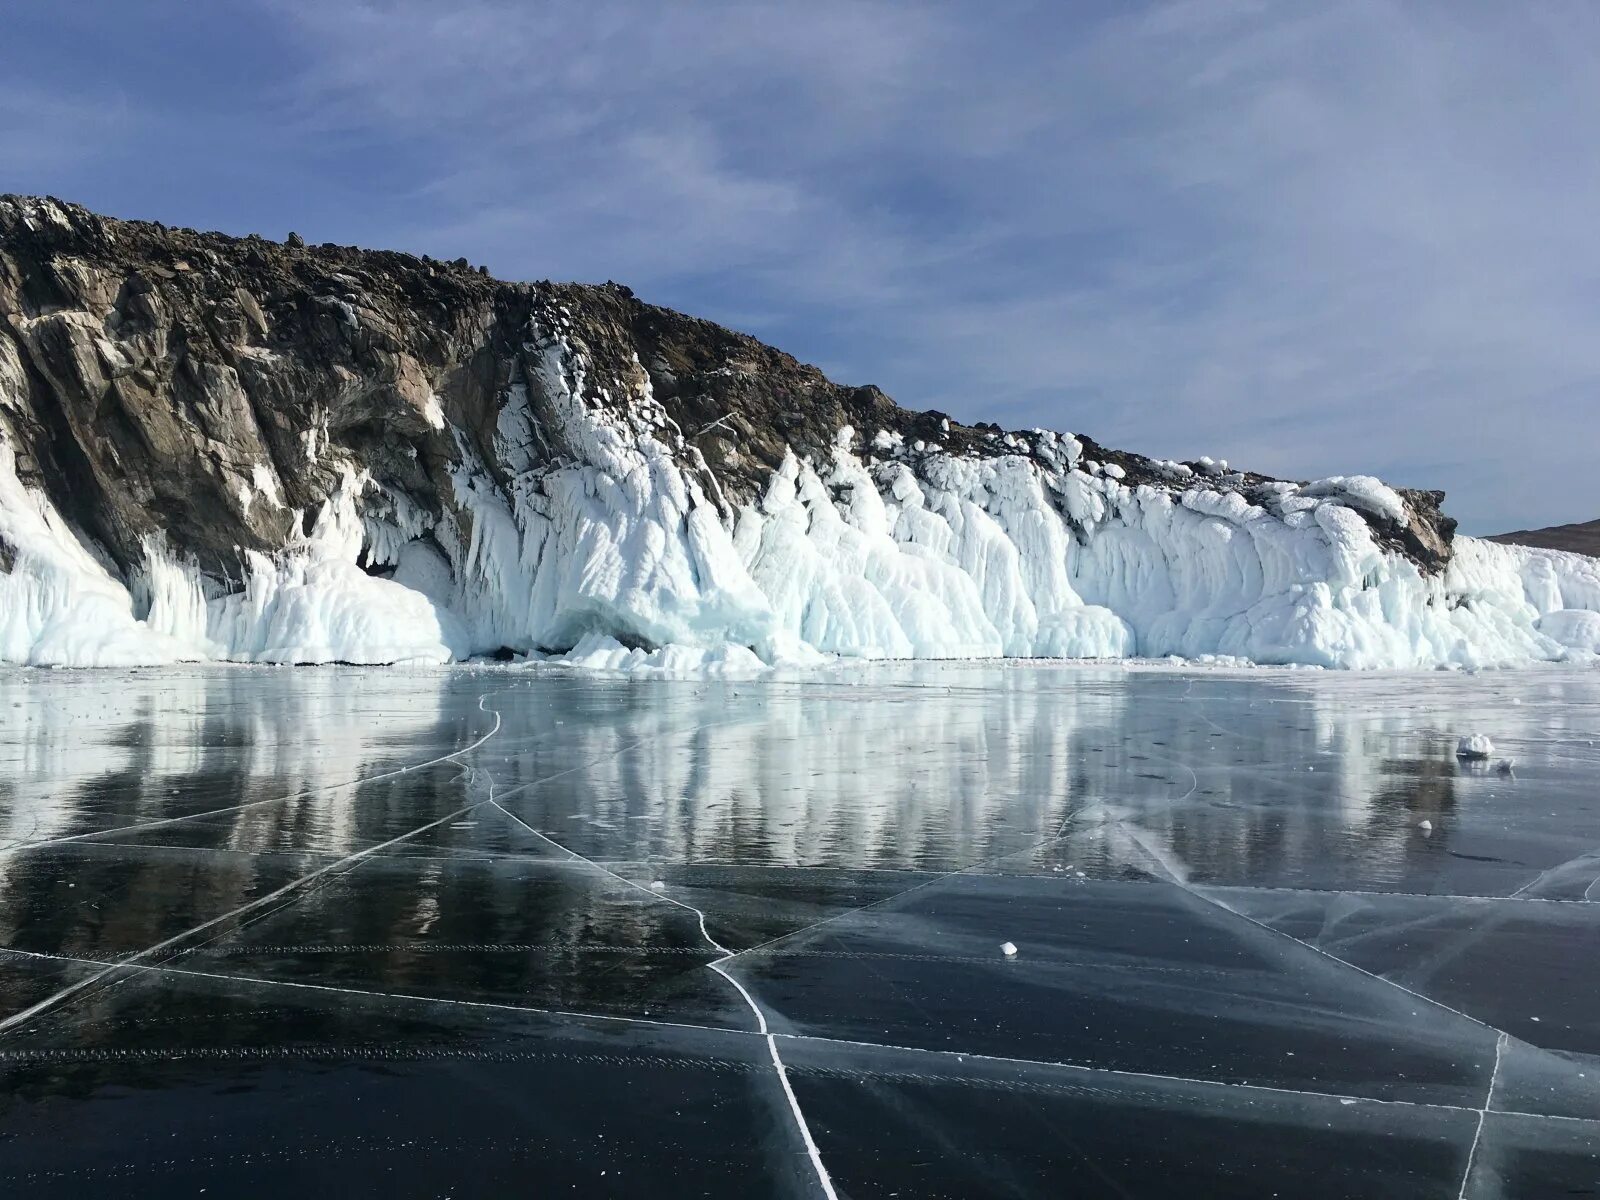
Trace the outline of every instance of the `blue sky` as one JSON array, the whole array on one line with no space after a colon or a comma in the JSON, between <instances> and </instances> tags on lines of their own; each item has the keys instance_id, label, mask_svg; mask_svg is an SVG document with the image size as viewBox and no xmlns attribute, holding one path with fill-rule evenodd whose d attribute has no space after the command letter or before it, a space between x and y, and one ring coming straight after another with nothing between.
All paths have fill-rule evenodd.
<instances>
[{"instance_id":1,"label":"blue sky","mask_svg":"<svg viewBox=\"0 0 1600 1200\"><path fill-rule=\"evenodd\" d=\"M1585 3L1180 0L1176 3L500 3L484 1L11 2L0 41L0 191L51 193L118 216L467 257L504 278L618 279L647 299L742 327L851 383L876 382L904 404L1017 426L1059 427L1160 456L1215 456L1294 478L1361 471L1450 492L1449 509L1476 532L1600 517L1600 335L1600 7Z\"/></svg>"}]
</instances>

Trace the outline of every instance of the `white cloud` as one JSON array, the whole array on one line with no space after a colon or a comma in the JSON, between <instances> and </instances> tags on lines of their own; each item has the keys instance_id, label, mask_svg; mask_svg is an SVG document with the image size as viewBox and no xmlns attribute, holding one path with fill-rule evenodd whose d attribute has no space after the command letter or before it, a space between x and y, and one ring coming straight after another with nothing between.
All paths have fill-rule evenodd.
<instances>
[{"instance_id":1,"label":"white cloud","mask_svg":"<svg viewBox=\"0 0 1600 1200\"><path fill-rule=\"evenodd\" d=\"M274 170L295 183L280 205L305 232L486 261L499 275L622 279L647 297L717 318L753 321L764 338L912 403L1025 425L1056 424L1157 454L1213 453L1264 470L1304 476L1372 469L1408 484L1448 487L1452 509L1477 528L1584 518L1600 513L1600 474L1591 470L1600 348L1589 329L1600 290L1600 133L1589 118L1600 101L1600 11L1580 2L1517 7L1438 0L1188 0L1135 7L1032 4L749 3L533 5L493 2L263 0L281 37L274 85L252 97L257 119L203 166L216 179L248 158L250 180ZM32 109L20 153L46 154L52 129L83 129L80 109L61 96L63 116Z\"/></svg>"}]
</instances>

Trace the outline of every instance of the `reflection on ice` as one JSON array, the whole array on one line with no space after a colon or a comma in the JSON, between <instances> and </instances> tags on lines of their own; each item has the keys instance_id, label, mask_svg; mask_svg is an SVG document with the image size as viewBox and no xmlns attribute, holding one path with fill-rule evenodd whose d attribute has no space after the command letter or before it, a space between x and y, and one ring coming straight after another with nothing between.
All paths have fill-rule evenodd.
<instances>
[{"instance_id":1,"label":"reflection on ice","mask_svg":"<svg viewBox=\"0 0 1600 1200\"><path fill-rule=\"evenodd\" d=\"M263 794L318 796L328 789L422 754L431 745L450 742L467 723L489 724L482 714L450 711L450 681L434 675L415 687L407 676L355 671L178 670L94 673L9 671L0 675L0 776L5 802L0 808L0 848L232 804ZM292 801L281 819L293 817Z\"/></svg>"},{"instance_id":2,"label":"reflection on ice","mask_svg":"<svg viewBox=\"0 0 1600 1200\"><path fill-rule=\"evenodd\" d=\"M0 836L17 846L191 816L161 839L228 849L291 848L343 854L401 829L417 785L404 768L453 755L492 784L509 809L584 857L611 861L877 868L1038 870L1111 877L1162 872L1204 882L1397 890L1580 895L1595 878L1570 846L1571 823L1586 812L1600 682L1590 671L1557 670L1472 677L1143 671L1029 666L903 666L757 682L616 682L538 671L194 670L107 676L24 672L0 676L0 709L10 714L1 739ZM1472 769L1453 756L1457 729L1493 729L1498 746L1522 760L1515 778ZM506 833L492 816L450 831L455 844L492 849ZM467 778L457 771L427 777L443 805L461 793ZM491 742L465 754L496 715L503 723Z\"/></svg>"},{"instance_id":3,"label":"reflection on ice","mask_svg":"<svg viewBox=\"0 0 1600 1200\"><path fill-rule=\"evenodd\" d=\"M1245 1177L1297 1196L1542 1194L1528 1186L1580 1185L1599 1134L1600 1027L1590 1014L1600 855L1593 842L1600 675L1575 668L1470 676L1194 671L1029 664L890 664L751 681L622 680L519 667L408 672L329 669L0 674L0 1184L21 1194L81 1194L101 1172L133 1195L171 1194L171 1176L225 1193L296 1191L288 1154L348 1189L404 1171L438 1193L465 1194L451 1165L471 1161L488 1195L538 1169L571 1191L647 1162L695 1161L685 1194L811 1193L829 1168L843 1193L1060 1195L1088 1152L1110 1195L1159 1195L1173 1172L1225 1189ZM1458 738L1480 731L1520 764L1511 776L1456 759ZM996 1153L967 1153L971 1127L1006 1112ZM203 1128L209 1149L172 1165L171 1129ZM1041 1123L1074 1130L1073 1153L1019 1134ZM62 1148L60 1126L118 1132ZM703 1157L708 1129L728 1144L726 1159Z\"/></svg>"}]
</instances>

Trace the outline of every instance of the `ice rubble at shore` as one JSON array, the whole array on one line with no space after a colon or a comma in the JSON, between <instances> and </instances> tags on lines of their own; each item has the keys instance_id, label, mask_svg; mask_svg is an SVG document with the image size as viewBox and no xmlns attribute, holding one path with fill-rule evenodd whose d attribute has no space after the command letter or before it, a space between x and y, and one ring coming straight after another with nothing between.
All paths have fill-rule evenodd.
<instances>
[{"instance_id":1,"label":"ice rubble at shore","mask_svg":"<svg viewBox=\"0 0 1600 1200\"><path fill-rule=\"evenodd\" d=\"M142 569L127 581L38 494L18 482L11 452L0 439L0 539L15 560L0 578L0 661L38 665L119 666L193 660L380 663L443 662L510 647L593 669L680 675L737 675L830 657L875 658L1223 656L1263 663L1355 668L1480 667L1600 656L1600 560L1459 538L1449 569L1435 577L1377 543L1359 510L1403 520L1402 498L1369 476L1267 486L1257 502L1172 463L1172 487L1128 484L1120 467L1084 462L1077 439L1052 433L993 457L960 457L883 432L840 431L829 461L784 460L757 503L728 512L709 473L684 466L695 454L648 393L615 410L584 397L582 363L566 349L548 356L545 387L573 462L533 469L528 398L512 388L494 446L512 486L501 489L465 437L454 479L456 517L434 519L348 468L306 534L274 556L244 554L242 579L223 587L151 539ZM388 577L370 574L360 563L392 565Z\"/></svg>"}]
</instances>

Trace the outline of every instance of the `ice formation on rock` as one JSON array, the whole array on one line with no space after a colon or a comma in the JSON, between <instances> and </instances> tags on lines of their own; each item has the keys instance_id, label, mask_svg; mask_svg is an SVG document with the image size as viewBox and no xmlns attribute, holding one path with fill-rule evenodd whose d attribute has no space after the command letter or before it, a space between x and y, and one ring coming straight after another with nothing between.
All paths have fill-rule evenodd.
<instances>
[{"instance_id":1,"label":"ice formation on rock","mask_svg":"<svg viewBox=\"0 0 1600 1200\"><path fill-rule=\"evenodd\" d=\"M786 457L758 501L724 515L676 454L683 440L642 390L624 413L584 403L580 374L551 371L550 391L561 398L559 436L578 452L567 465L514 475L509 502L465 444L456 477L457 522L426 517L348 468L305 532L275 554L243 553L241 577L226 591L153 540L131 589L41 496L18 483L9 449L0 448L0 533L14 562L0 578L0 657L12 662L88 666L216 658L252 662L441 662L503 647L560 653L596 669L732 674L818 654L873 658L1221 656L1338 667L1486 666L1591 655L1600 649L1600 561L1461 538L1442 576L1378 545L1357 508L1404 516L1397 494L1369 479L1264 487L1255 498L1193 482L1162 488L1083 469L1075 439L1040 437L1033 451L974 457L871 445L845 427L825 462ZM515 390L501 415L502 429L532 420ZM394 567L388 579L364 571L362 561Z\"/></svg>"},{"instance_id":2,"label":"ice formation on rock","mask_svg":"<svg viewBox=\"0 0 1600 1200\"><path fill-rule=\"evenodd\" d=\"M1359 668L1476 667L1600 656L1600 559L1455 537L1431 494L1398 491L1364 475L1297 484L1243 473L1222 461L1156 462L1052 431L1007 432L899 409L872 389L842 389L752 340L643 305L617 290L498 284L394 256L271 247L109 221L54 202L0 200L0 298L12 335L0 327L0 662L95 666L215 659L249 662L440 662L504 650L606 670L733 675L824 658L1166 657ZM182 253L204 269L180 275L156 261ZM102 397L121 405L120 424L103 427Z\"/></svg>"}]
</instances>

